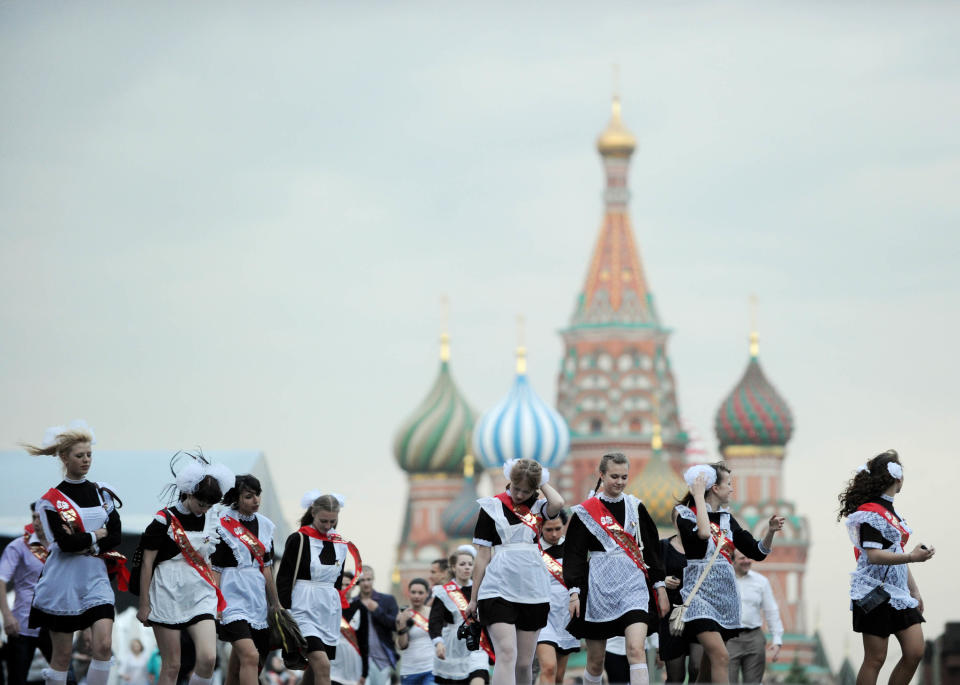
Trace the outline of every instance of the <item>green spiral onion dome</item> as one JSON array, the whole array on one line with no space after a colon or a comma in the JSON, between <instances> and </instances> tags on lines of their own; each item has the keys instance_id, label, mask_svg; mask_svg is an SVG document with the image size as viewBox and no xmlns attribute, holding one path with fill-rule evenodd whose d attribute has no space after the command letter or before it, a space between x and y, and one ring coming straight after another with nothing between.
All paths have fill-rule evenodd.
<instances>
[{"instance_id":1,"label":"green spiral onion dome","mask_svg":"<svg viewBox=\"0 0 960 685\"><path fill-rule=\"evenodd\" d=\"M445 336L440 371L433 385L425 398L398 430L394 443L394 454L398 464L405 472L412 474L438 473L460 474L464 458L468 451L477 413L462 396L450 373L448 349Z\"/></svg>"}]
</instances>

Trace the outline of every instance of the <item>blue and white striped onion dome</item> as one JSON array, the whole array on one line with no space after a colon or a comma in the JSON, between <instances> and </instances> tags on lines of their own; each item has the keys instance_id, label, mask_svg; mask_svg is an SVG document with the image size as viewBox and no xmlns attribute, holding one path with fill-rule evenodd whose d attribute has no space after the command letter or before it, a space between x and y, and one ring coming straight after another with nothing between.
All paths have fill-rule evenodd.
<instances>
[{"instance_id":1,"label":"blue and white striped onion dome","mask_svg":"<svg viewBox=\"0 0 960 685\"><path fill-rule=\"evenodd\" d=\"M473 449L485 468L498 468L511 459L530 458L548 468L552 468L562 463L569 454L570 442L569 426L560 414L541 399L532 388L526 374L525 351L521 347L517 354L517 373L513 386L505 398L491 409L483 414L477 423L473 435Z\"/></svg>"}]
</instances>

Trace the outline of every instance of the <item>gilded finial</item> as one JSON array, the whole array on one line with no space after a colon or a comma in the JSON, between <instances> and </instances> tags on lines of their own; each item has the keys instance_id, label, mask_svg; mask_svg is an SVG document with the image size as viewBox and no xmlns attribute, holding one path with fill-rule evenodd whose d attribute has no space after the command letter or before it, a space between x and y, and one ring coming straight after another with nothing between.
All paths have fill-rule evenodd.
<instances>
[{"instance_id":1,"label":"gilded finial","mask_svg":"<svg viewBox=\"0 0 960 685\"><path fill-rule=\"evenodd\" d=\"M625 128L621 116L621 104L619 95L615 92L612 98L611 107L611 118L606 128L597 139L597 147L601 155L617 157L630 157L636 147L636 137Z\"/></svg>"},{"instance_id":2,"label":"gilded finial","mask_svg":"<svg viewBox=\"0 0 960 685\"><path fill-rule=\"evenodd\" d=\"M757 328L757 305L758 301L756 295L751 294L749 299L750 307L750 334L749 339L750 341L749 350L751 358L757 358L759 351L759 336Z\"/></svg>"},{"instance_id":3,"label":"gilded finial","mask_svg":"<svg viewBox=\"0 0 960 685\"><path fill-rule=\"evenodd\" d=\"M401 577L399 569L397 565L395 565L391 576L391 580L393 585L399 585L401 581Z\"/></svg>"},{"instance_id":4,"label":"gilded finial","mask_svg":"<svg viewBox=\"0 0 960 685\"><path fill-rule=\"evenodd\" d=\"M445 363L449 361L450 357L450 349L448 328L449 318L449 301L445 294L441 298L442 319L441 348L440 353L441 361Z\"/></svg>"},{"instance_id":5,"label":"gilded finial","mask_svg":"<svg viewBox=\"0 0 960 685\"><path fill-rule=\"evenodd\" d=\"M470 479L474 477L475 462L472 453L468 451L464 458L464 478Z\"/></svg>"},{"instance_id":6,"label":"gilded finial","mask_svg":"<svg viewBox=\"0 0 960 685\"><path fill-rule=\"evenodd\" d=\"M527 370L526 353L526 349L524 345L524 317L521 315L517 315L517 330L518 346L516 352L516 371L518 375L525 375Z\"/></svg>"}]
</instances>

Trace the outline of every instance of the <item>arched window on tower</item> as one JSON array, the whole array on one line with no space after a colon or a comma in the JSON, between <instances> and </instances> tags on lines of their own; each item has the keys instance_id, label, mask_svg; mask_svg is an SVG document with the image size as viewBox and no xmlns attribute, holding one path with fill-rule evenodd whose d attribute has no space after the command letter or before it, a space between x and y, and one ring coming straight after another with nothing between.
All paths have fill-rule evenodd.
<instances>
[{"instance_id":1,"label":"arched window on tower","mask_svg":"<svg viewBox=\"0 0 960 685\"><path fill-rule=\"evenodd\" d=\"M595 418L590 420L590 432L594 434L598 434L602 432L603 426L602 422L599 418Z\"/></svg>"}]
</instances>

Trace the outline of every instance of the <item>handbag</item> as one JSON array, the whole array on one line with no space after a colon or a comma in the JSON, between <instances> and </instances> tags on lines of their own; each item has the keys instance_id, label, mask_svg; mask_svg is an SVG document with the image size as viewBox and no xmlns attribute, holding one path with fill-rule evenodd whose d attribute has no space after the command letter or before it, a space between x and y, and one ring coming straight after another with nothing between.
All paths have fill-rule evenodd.
<instances>
[{"instance_id":1,"label":"handbag","mask_svg":"<svg viewBox=\"0 0 960 685\"><path fill-rule=\"evenodd\" d=\"M307 655L307 644L296 622L286 609L282 609L269 613L268 618L270 633L270 649L281 649L283 660L286 668L293 670L305 670L308 664ZM294 569L294 584L299 568L303 550L303 535L300 535L297 559Z\"/></svg>"},{"instance_id":2,"label":"handbag","mask_svg":"<svg viewBox=\"0 0 960 685\"><path fill-rule=\"evenodd\" d=\"M884 588L885 579L889 570L888 566L879 585L876 586L869 592L860 599L854 600L854 604L862 610L865 614L870 612L890 599L890 595Z\"/></svg>"},{"instance_id":3,"label":"handbag","mask_svg":"<svg viewBox=\"0 0 960 685\"><path fill-rule=\"evenodd\" d=\"M685 625L684 618L685 613L688 608L690 603L695 596L717 558L721 549L721 545L715 545L715 550L710 560L701 573L691 592L688 596L683 604L675 606L671 612L669 618L669 630L671 635L675 636L679 636L683 633Z\"/></svg>"}]
</instances>

